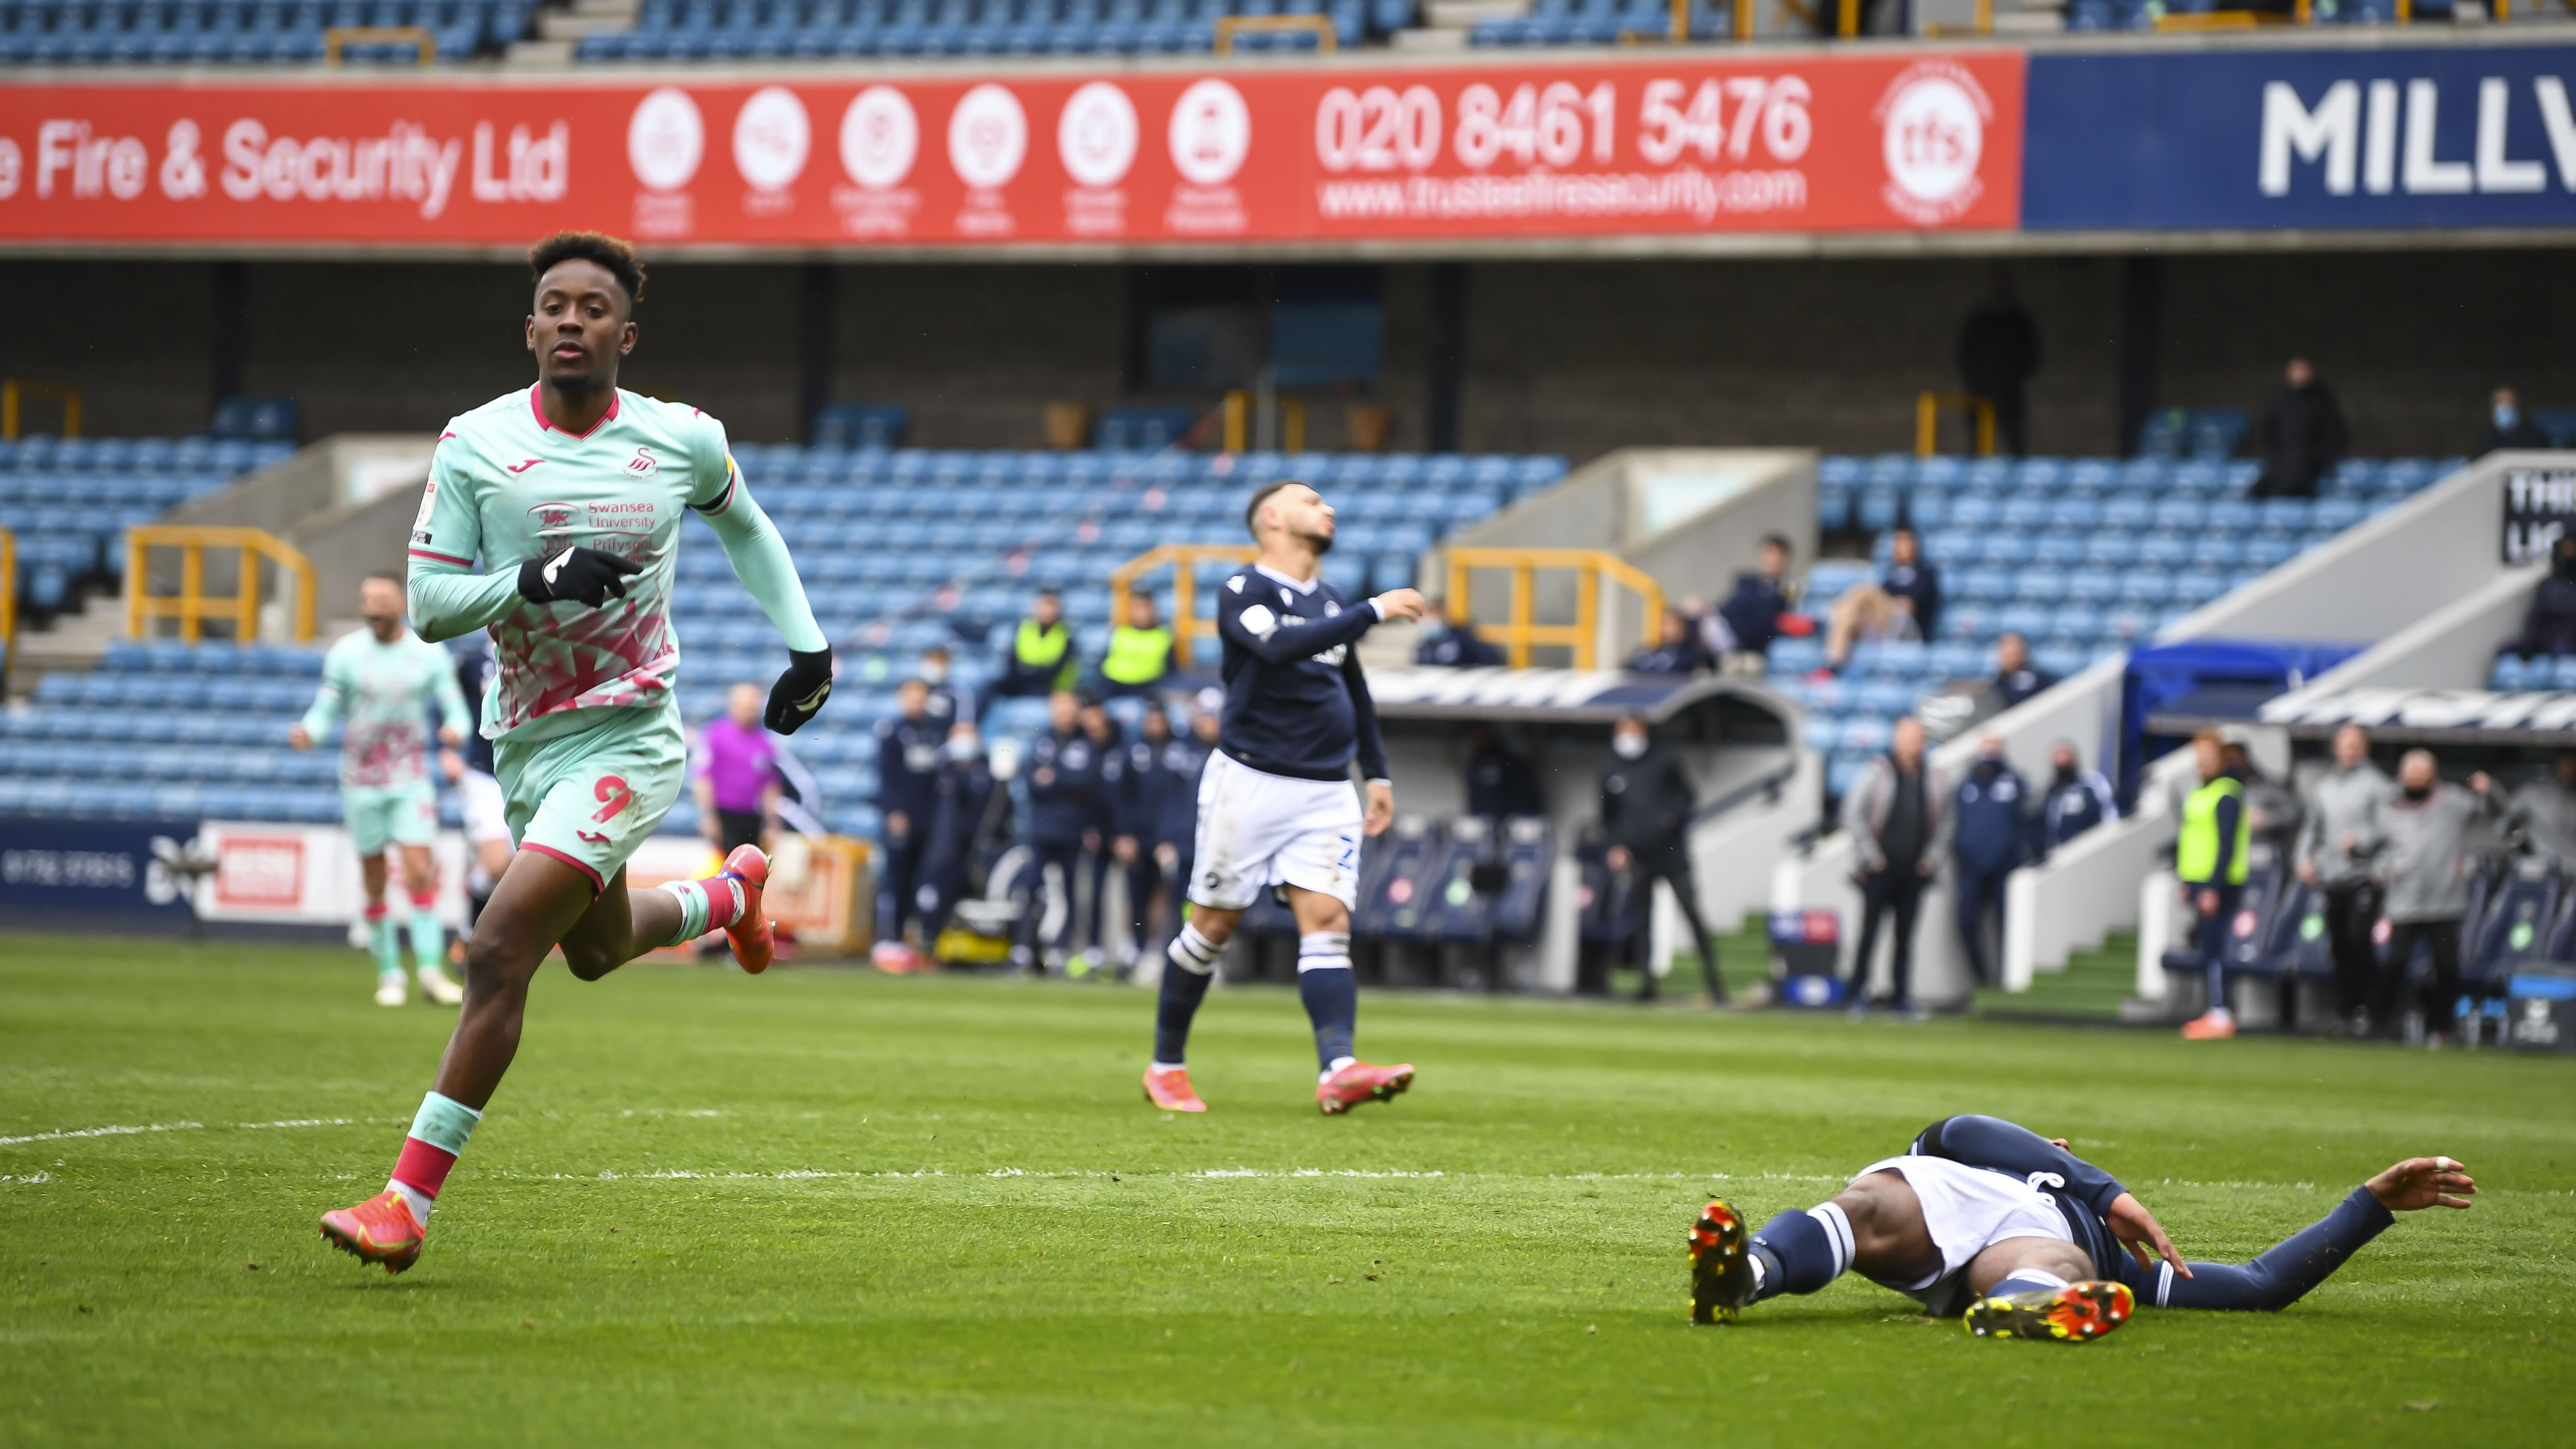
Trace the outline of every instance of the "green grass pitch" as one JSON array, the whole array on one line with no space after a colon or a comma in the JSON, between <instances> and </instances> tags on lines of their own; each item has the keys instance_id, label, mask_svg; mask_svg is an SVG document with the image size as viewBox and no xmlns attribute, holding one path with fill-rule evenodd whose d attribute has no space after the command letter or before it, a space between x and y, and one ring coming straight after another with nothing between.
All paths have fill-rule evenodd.
<instances>
[{"instance_id":1,"label":"green grass pitch","mask_svg":"<svg viewBox=\"0 0 2576 1449\"><path fill-rule=\"evenodd\" d=\"M0 956L0 1445L936 1444L1169 1446L1287 1444L2546 1444L2576 1433L2576 1061L2265 1040L2196 1046L2155 1034L1950 1021L1919 1025L1364 992L1362 1049L1422 1067L1408 1098L1321 1119L1302 1013L1283 989L1221 990L1202 1014L1193 1073L1213 1113L1175 1120L1139 1099L1152 998L1130 989L784 969L758 980L712 969L636 966L589 987L550 967L535 991L519 1062L451 1182L420 1267L397 1279L325 1249L315 1215L378 1190L449 1028L445 1012L372 1006L365 964L351 952L15 937ZM1940 1114L1991 1111L2059 1135L2124 1177L2194 1257L2244 1258L2314 1218L2359 1179L2403 1154L2450 1152L2485 1186L2477 1209L2407 1216L2311 1298L2279 1316L2154 1313L2089 1347L1978 1341L1856 1277L1717 1330L1686 1325L1683 1230L1712 1189L1761 1219L1817 1200Z\"/></svg>"}]
</instances>

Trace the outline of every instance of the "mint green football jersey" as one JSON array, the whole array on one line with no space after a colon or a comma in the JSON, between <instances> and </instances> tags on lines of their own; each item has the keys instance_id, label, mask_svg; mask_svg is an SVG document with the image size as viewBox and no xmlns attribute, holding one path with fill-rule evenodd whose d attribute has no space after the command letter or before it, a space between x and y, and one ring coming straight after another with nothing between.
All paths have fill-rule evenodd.
<instances>
[{"instance_id":1,"label":"mint green football jersey","mask_svg":"<svg viewBox=\"0 0 2576 1449\"><path fill-rule=\"evenodd\" d=\"M598 706L661 705L675 685L680 650L670 616L676 553L684 509L716 518L734 504L741 488L721 423L694 408L619 390L610 411L585 435L553 428L540 411L537 384L452 419L441 437L409 547L413 559L471 569L479 555L484 578L514 577L521 563L579 545L619 554L644 566L626 582L626 597L595 610L575 603L535 604L519 599L488 626L496 648L482 731L495 739L540 720Z\"/></svg>"},{"instance_id":2,"label":"mint green football jersey","mask_svg":"<svg viewBox=\"0 0 2576 1449\"><path fill-rule=\"evenodd\" d=\"M403 628L391 643L380 642L370 629L362 628L337 640L326 653L320 688L302 723L317 742L328 737L335 723L341 729L341 782L349 786L398 788L428 781L428 713L434 701L444 724L463 731L471 721L448 653Z\"/></svg>"}]
</instances>

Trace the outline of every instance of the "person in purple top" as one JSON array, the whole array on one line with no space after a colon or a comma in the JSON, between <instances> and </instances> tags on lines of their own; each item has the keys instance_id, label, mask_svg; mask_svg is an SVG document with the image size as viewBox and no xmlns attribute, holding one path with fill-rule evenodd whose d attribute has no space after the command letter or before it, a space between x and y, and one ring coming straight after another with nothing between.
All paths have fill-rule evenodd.
<instances>
[{"instance_id":1,"label":"person in purple top","mask_svg":"<svg viewBox=\"0 0 2576 1449\"><path fill-rule=\"evenodd\" d=\"M700 832L726 855L742 844L758 844L776 828L783 787L777 759L777 742L762 723L764 699L758 687L747 683L734 686L728 694L726 714L702 729L691 784L699 815Z\"/></svg>"}]
</instances>

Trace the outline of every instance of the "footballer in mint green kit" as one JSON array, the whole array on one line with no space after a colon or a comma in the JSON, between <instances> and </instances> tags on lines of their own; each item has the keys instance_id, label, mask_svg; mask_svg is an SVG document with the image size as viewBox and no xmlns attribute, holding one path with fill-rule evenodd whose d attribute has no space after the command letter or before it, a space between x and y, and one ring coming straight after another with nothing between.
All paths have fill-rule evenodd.
<instances>
[{"instance_id":1,"label":"footballer in mint green kit","mask_svg":"<svg viewBox=\"0 0 2576 1449\"><path fill-rule=\"evenodd\" d=\"M377 1003L398 1007L406 1001L400 933L387 908L388 846L400 846L418 980L425 998L439 1005L458 1005L462 991L444 974L445 934L435 912L435 870L431 850L438 828L436 792L429 770L428 712L434 699L440 715L439 739L448 746L460 743L471 720L446 653L405 628L403 580L391 574L376 574L361 584L360 611L365 627L336 641L325 656L322 682L306 715L288 733L295 748L308 749L338 729L341 737L341 781L346 827L362 865L366 927L378 973Z\"/></svg>"},{"instance_id":2,"label":"footballer in mint green kit","mask_svg":"<svg viewBox=\"0 0 2576 1449\"><path fill-rule=\"evenodd\" d=\"M708 522L740 578L784 638L792 661L773 689L764 720L770 731L789 735L821 709L831 690L832 658L783 542L744 486L719 423L695 409L617 389L619 361L635 346L643 270L628 243L591 233L559 233L529 251L536 294L526 333L539 381L452 420L440 439L409 548L412 620L431 642L488 629L496 662L482 713L517 850L475 925L461 1018L383 1194L322 1217L324 1238L395 1273L417 1261L433 1200L517 1050L529 979L557 945L577 978L593 981L649 950L726 930L737 962L755 974L770 964L774 940L760 903L768 862L755 845L738 847L715 875L640 892L626 889L625 862L673 806L683 783L687 753L674 693L681 652L669 617L681 520L692 510Z\"/></svg>"}]
</instances>

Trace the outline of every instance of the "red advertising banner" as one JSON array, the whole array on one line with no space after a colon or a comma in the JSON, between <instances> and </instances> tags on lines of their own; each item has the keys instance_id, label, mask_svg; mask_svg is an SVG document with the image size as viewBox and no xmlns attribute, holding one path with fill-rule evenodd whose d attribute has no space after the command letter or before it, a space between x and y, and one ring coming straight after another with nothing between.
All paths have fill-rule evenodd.
<instances>
[{"instance_id":1,"label":"red advertising banner","mask_svg":"<svg viewBox=\"0 0 2576 1449\"><path fill-rule=\"evenodd\" d=\"M1864 57L1793 53L1730 57L1676 51L1520 65L1349 65L813 78L518 83L412 78L233 85L0 85L0 245L72 243L494 246L567 226L610 230L663 246L836 248L1240 244L2015 228L2019 223L2024 57L2011 51Z\"/></svg>"}]
</instances>

